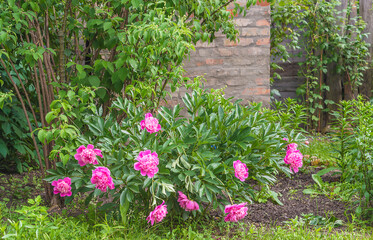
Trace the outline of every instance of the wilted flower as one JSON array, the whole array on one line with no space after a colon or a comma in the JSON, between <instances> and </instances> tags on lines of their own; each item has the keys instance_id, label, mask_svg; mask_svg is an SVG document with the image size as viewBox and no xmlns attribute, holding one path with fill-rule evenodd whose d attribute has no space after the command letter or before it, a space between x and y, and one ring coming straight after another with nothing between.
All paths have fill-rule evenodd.
<instances>
[{"instance_id":1,"label":"wilted flower","mask_svg":"<svg viewBox=\"0 0 373 240\"><path fill-rule=\"evenodd\" d=\"M54 186L54 190L53 193L56 194L60 194L61 197L70 196L72 195L71 188L71 179L68 177L67 177L63 179L58 179L57 181L53 181L51 185Z\"/></svg>"},{"instance_id":2,"label":"wilted flower","mask_svg":"<svg viewBox=\"0 0 373 240\"><path fill-rule=\"evenodd\" d=\"M245 181L246 178L248 178L248 169L245 163L243 163L239 160L233 162L233 166L235 171L235 176L242 181Z\"/></svg>"},{"instance_id":3,"label":"wilted flower","mask_svg":"<svg viewBox=\"0 0 373 240\"><path fill-rule=\"evenodd\" d=\"M164 205L164 200L162 204L157 206L149 215L146 219L149 223L150 221L153 226L155 221L157 223L161 222L168 212L167 211L167 205Z\"/></svg>"},{"instance_id":4,"label":"wilted flower","mask_svg":"<svg viewBox=\"0 0 373 240\"><path fill-rule=\"evenodd\" d=\"M151 113L147 113L146 115L145 113L145 120L142 120L140 123L141 129L147 128L145 129L150 133L152 133L157 132L161 130L161 126L158 121L158 119L154 118Z\"/></svg>"},{"instance_id":5,"label":"wilted flower","mask_svg":"<svg viewBox=\"0 0 373 240\"><path fill-rule=\"evenodd\" d=\"M185 209L187 211L199 210L199 206L197 202L193 201L188 199L187 196L180 191L178 191L179 195L178 200L177 200L179 203L181 208Z\"/></svg>"},{"instance_id":6,"label":"wilted flower","mask_svg":"<svg viewBox=\"0 0 373 240\"><path fill-rule=\"evenodd\" d=\"M248 208L244 206L248 203L244 202L244 203L231 205L227 205L225 208L225 213L228 213L224 220L227 222L229 221L232 222L236 222L239 220L243 219L247 214Z\"/></svg>"},{"instance_id":7,"label":"wilted flower","mask_svg":"<svg viewBox=\"0 0 373 240\"><path fill-rule=\"evenodd\" d=\"M106 192L108 186L110 189L114 189L114 185L112 177L110 175L110 171L108 168L104 167L98 167L92 171L92 175L91 182L92 184L96 184L96 188L100 189L102 192Z\"/></svg>"},{"instance_id":8,"label":"wilted flower","mask_svg":"<svg viewBox=\"0 0 373 240\"><path fill-rule=\"evenodd\" d=\"M76 160L78 160L79 165L82 166L86 165L87 164L98 164L98 162L96 156L97 155L101 157L103 157L100 149L94 149L94 147L92 144L88 144L86 149L85 145L81 145L77 150L77 152L74 156Z\"/></svg>"},{"instance_id":9,"label":"wilted flower","mask_svg":"<svg viewBox=\"0 0 373 240\"><path fill-rule=\"evenodd\" d=\"M154 177L154 176L158 171L159 170L157 166L159 163L159 161L157 153L155 152L152 153L149 149L145 151L141 151L138 156L136 160L139 161L134 164L134 169L136 170L140 170L141 175L146 176L146 175L150 178Z\"/></svg>"}]
</instances>

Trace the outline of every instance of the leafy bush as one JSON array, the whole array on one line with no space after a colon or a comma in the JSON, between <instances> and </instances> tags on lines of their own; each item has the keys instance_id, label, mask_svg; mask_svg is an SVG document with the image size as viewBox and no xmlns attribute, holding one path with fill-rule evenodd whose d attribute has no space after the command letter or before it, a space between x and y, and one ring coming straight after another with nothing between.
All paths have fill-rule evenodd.
<instances>
[{"instance_id":1,"label":"leafy bush","mask_svg":"<svg viewBox=\"0 0 373 240\"><path fill-rule=\"evenodd\" d=\"M250 185L236 178L233 162L239 159L249 168L249 179L253 179L274 200L280 203L275 192L272 192L268 186L276 181L275 175L279 172L291 173L287 166L283 165L284 149L286 142L282 140L285 134L279 123L270 122L260 112L260 105L245 107L237 102L233 104L222 96L222 91L213 89L210 93L200 88L198 83L187 85L194 91L183 98L188 114L188 119L180 115L181 107L178 105L171 109L162 106L157 117L163 130L152 134L139 126L145 115L142 106L137 107L127 99L118 98L111 107L111 113L104 117L97 114L87 115L84 121L90 130L75 139L65 139L66 149L77 149L79 145L91 144L102 151L103 158L98 158L98 165L109 168L116 188L103 193L90 182L93 167L90 163L82 167L72 156L76 152L70 152L68 161L58 162L56 170L50 170L51 176L45 179L50 182L67 177L71 178L72 196L66 199L70 202L75 194L86 192L86 204L96 197L108 196L112 200L100 209L117 211L120 204L123 218L129 209L147 209L164 199L167 203L168 209L175 213L179 212L177 191L181 191L200 204L204 214L209 206L223 210L225 205L244 202L251 202L259 193ZM159 160L158 171L153 178L142 176L134 168L135 161L141 151L157 152ZM290 138L295 141L301 138L299 134ZM124 118L118 122L118 116L125 114ZM189 212L183 212L183 217L188 218ZM102 153L94 150L98 156Z\"/></svg>"}]
</instances>

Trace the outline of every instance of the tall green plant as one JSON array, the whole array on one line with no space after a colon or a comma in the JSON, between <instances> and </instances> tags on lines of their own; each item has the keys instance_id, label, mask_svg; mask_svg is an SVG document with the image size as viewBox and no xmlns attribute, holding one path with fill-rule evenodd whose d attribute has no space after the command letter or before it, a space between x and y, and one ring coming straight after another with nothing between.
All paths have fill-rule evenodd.
<instances>
[{"instance_id":1,"label":"tall green plant","mask_svg":"<svg viewBox=\"0 0 373 240\"><path fill-rule=\"evenodd\" d=\"M355 191L359 196L358 206L356 210L357 214L372 221L373 205L373 159L372 155L373 147L373 134L371 130L373 127L373 105L370 101L365 101L362 96L358 96L357 100L344 101L343 100L339 106L339 110L334 112L333 113L336 118L333 130L334 141L338 143L339 148L336 149L339 154L338 162L338 166L342 176L342 181L352 181L356 182L358 186Z\"/></svg>"}]
</instances>

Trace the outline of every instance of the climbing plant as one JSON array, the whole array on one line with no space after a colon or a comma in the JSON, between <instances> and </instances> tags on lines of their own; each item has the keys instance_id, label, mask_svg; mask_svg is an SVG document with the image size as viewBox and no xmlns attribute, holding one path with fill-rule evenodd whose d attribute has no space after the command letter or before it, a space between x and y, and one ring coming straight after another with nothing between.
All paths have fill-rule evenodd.
<instances>
[{"instance_id":1,"label":"climbing plant","mask_svg":"<svg viewBox=\"0 0 373 240\"><path fill-rule=\"evenodd\" d=\"M300 69L298 73L305 81L297 90L307 108L309 128L320 131L328 120L328 115L323 113L335 108L335 103L343 99L354 99L363 80L363 74L367 67L368 45L363 39L367 35L363 33L365 24L358 15L358 5L353 1L348 1L346 7L341 6L341 1L335 0L328 1L322 0L303 0L299 1L285 0L278 0L272 7L271 50L272 57L286 61L290 61L292 57L300 57L304 59L300 64ZM277 70L282 68L274 62L271 67L275 72L273 78L280 78Z\"/></svg>"}]
</instances>

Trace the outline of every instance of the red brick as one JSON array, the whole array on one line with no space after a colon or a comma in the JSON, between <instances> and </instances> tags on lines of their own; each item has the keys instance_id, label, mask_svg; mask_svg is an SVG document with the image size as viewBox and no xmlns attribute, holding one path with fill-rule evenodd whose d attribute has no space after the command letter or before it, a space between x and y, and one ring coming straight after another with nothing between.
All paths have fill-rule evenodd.
<instances>
[{"instance_id":1,"label":"red brick","mask_svg":"<svg viewBox=\"0 0 373 240\"><path fill-rule=\"evenodd\" d=\"M259 31L259 35L269 36L270 34L270 29L268 28L263 28L265 29L260 29Z\"/></svg>"},{"instance_id":2,"label":"red brick","mask_svg":"<svg viewBox=\"0 0 373 240\"><path fill-rule=\"evenodd\" d=\"M255 28L242 28L242 34L240 35L245 36L256 36L257 34L257 30L259 29Z\"/></svg>"},{"instance_id":3,"label":"red brick","mask_svg":"<svg viewBox=\"0 0 373 240\"><path fill-rule=\"evenodd\" d=\"M227 39L225 40L224 41L224 46L237 46L238 44L238 42L231 41Z\"/></svg>"},{"instance_id":4,"label":"red brick","mask_svg":"<svg viewBox=\"0 0 373 240\"><path fill-rule=\"evenodd\" d=\"M268 38L261 38L263 39L258 39L256 43L256 45L266 45L270 44L270 39Z\"/></svg>"},{"instance_id":5,"label":"red brick","mask_svg":"<svg viewBox=\"0 0 373 240\"><path fill-rule=\"evenodd\" d=\"M260 86L267 85L267 82L269 85L270 80L267 78L257 78L255 79L256 85Z\"/></svg>"},{"instance_id":6,"label":"red brick","mask_svg":"<svg viewBox=\"0 0 373 240\"><path fill-rule=\"evenodd\" d=\"M270 26L269 20L268 22L266 19L260 19L262 20L258 20L256 23L256 26Z\"/></svg>"},{"instance_id":7,"label":"red brick","mask_svg":"<svg viewBox=\"0 0 373 240\"><path fill-rule=\"evenodd\" d=\"M270 94L270 90L269 87L257 87L253 88L247 88L242 91L242 95L266 95Z\"/></svg>"},{"instance_id":8,"label":"red brick","mask_svg":"<svg viewBox=\"0 0 373 240\"><path fill-rule=\"evenodd\" d=\"M221 64L223 63L223 59L214 59L208 58L210 59L206 59L206 64L209 65L216 65Z\"/></svg>"},{"instance_id":9,"label":"red brick","mask_svg":"<svg viewBox=\"0 0 373 240\"><path fill-rule=\"evenodd\" d=\"M253 43L253 39L251 38L241 38L239 44L241 46L247 46Z\"/></svg>"},{"instance_id":10,"label":"red brick","mask_svg":"<svg viewBox=\"0 0 373 240\"><path fill-rule=\"evenodd\" d=\"M202 66L205 65L205 62L196 62L197 67L198 66Z\"/></svg>"},{"instance_id":11,"label":"red brick","mask_svg":"<svg viewBox=\"0 0 373 240\"><path fill-rule=\"evenodd\" d=\"M256 47L251 47L247 48L247 53L250 55L268 55L270 54L270 50L266 48L263 48L255 46Z\"/></svg>"},{"instance_id":12,"label":"red brick","mask_svg":"<svg viewBox=\"0 0 373 240\"><path fill-rule=\"evenodd\" d=\"M257 5L262 6L268 6L271 4L269 3L265 0L258 0L257 3Z\"/></svg>"},{"instance_id":13,"label":"red brick","mask_svg":"<svg viewBox=\"0 0 373 240\"><path fill-rule=\"evenodd\" d=\"M232 56L233 54L232 50L225 48L220 48L218 49L220 56Z\"/></svg>"},{"instance_id":14,"label":"red brick","mask_svg":"<svg viewBox=\"0 0 373 240\"><path fill-rule=\"evenodd\" d=\"M238 18L234 20L237 26L247 26L252 24L253 22L253 20L252 19L244 18Z\"/></svg>"}]
</instances>

